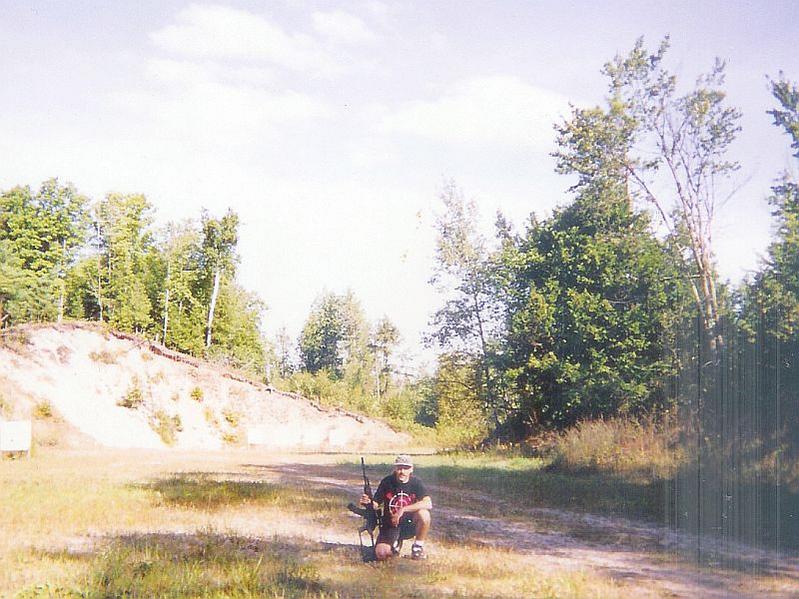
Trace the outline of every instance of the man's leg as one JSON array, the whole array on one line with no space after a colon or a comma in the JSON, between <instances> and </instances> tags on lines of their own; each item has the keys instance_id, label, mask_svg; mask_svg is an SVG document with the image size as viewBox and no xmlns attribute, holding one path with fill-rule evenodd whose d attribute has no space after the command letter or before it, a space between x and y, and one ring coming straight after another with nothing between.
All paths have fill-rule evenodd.
<instances>
[{"instance_id":1,"label":"man's leg","mask_svg":"<svg viewBox=\"0 0 799 599\"><path fill-rule=\"evenodd\" d=\"M420 510L415 513L414 521L416 528L416 536L411 551L411 557L414 559L426 559L427 555L424 549L424 542L430 527L431 519L430 510Z\"/></svg>"},{"instance_id":2,"label":"man's leg","mask_svg":"<svg viewBox=\"0 0 799 599\"><path fill-rule=\"evenodd\" d=\"M413 518L416 529L416 542L424 542L430 528L431 520L431 515L429 510L422 509L415 512Z\"/></svg>"},{"instance_id":3,"label":"man's leg","mask_svg":"<svg viewBox=\"0 0 799 599\"><path fill-rule=\"evenodd\" d=\"M377 561L382 561L387 559L393 556L393 553L391 545L387 543L378 543L375 548L376 555Z\"/></svg>"},{"instance_id":4,"label":"man's leg","mask_svg":"<svg viewBox=\"0 0 799 599\"><path fill-rule=\"evenodd\" d=\"M394 543L399 539L399 528L397 527L392 528L380 529L376 544L375 551L377 560L380 561L386 560L394 555L393 548Z\"/></svg>"}]
</instances>

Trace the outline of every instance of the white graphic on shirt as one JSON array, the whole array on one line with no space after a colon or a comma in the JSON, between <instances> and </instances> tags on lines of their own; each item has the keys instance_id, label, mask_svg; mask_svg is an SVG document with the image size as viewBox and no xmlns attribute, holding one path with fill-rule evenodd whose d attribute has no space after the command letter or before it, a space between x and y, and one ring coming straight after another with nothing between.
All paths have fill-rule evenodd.
<instances>
[{"instance_id":1,"label":"white graphic on shirt","mask_svg":"<svg viewBox=\"0 0 799 599\"><path fill-rule=\"evenodd\" d=\"M407 506L413 503L411 496L403 491L399 491L398 493L389 500L389 509L391 513L396 513L399 509Z\"/></svg>"}]
</instances>

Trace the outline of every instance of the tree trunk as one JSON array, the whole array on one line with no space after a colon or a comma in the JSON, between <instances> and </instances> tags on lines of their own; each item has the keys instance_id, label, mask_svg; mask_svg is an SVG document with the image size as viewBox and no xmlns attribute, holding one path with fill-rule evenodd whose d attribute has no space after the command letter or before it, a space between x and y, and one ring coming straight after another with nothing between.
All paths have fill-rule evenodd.
<instances>
[{"instance_id":1,"label":"tree trunk","mask_svg":"<svg viewBox=\"0 0 799 599\"><path fill-rule=\"evenodd\" d=\"M103 320L103 314L102 291L102 285L101 281L102 275L102 271L101 256L102 255L98 254L97 263L98 272L97 287L97 299L99 311L99 319L101 323Z\"/></svg>"},{"instance_id":2,"label":"tree trunk","mask_svg":"<svg viewBox=\"0 0 799 599\"><path fill-rule=\"evenodd\" d=\"M66 240L62 240L62 250L59 277L59 304L57 322L60 323L63 321L64 312L65 292L64 269L64 259L66 252Z\"/></svg>"},{"instance_id":3,"label":"tree trunk","mask_svg":"<svg viewBox=\"0 0 799 599\"><path fill-rule=\"evenodd\" d=\"M206 333L206 348L211 346L211 334L215 308L219 289L221 274L221 268L217 268L214 275L214 284L210 303Z\"/></svg>"},{"instance_id":4,"label":"tree trunk","mask_svg":"<svg viewBox=\"0 0 799 599\"><path fill-rule=\"evenodd\" d=\"M58 311L57 322L60 323L63 321L64 314L65 290L65 284L63 280L59 278L59 306Z\"/></svg>"},{"instance_id":5,"label":"tree trunk","mask_svg":"<svg viewBox=\"0 0 799 599\"><path fill-rule=\"evenodd\" d=\"M162 344L166 345L166 338L168 326L168 318L169 296L169 287L167 286L165 293L165 303L164 310L163 323Z\"/></svg>"}]
</instances>

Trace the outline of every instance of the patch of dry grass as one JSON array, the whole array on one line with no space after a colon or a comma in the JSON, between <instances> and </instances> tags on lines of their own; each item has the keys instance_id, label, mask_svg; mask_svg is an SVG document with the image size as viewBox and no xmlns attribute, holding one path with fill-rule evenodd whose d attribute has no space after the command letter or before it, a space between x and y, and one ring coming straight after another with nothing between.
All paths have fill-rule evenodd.
<instances>
[{"instance_id":1,"label":"patch of dry grass","mask_svg":"<svg viewBox=\"0 0 799 599\"><path fill-rule=\"evenodd\" d=\"M318 543L319 534L356 538L351 520L342 515L347 492L336 488L323 495L310 489L287 486L253 472L253 453L178 454L139 451L89 452L51 452L28 461L0 462L0 530L14 532L0 538L0 596L39 597L373 597L389 586L403 597L623 597L617 583L586 571L555 571L538 567L525 555L437 540L428 563L399 558L387 564L362 564L355 544Z\"/></svg>"},{"instance_id":2,"label":"patch of dry grass","mask_svg":"<svg viewBox=\"0 0 799 599\"><path fill-rule=\"evenodd\" d=\"M563 471L578 472L605 472L628 477L643 477L647 479L662 479L673 476L685 459L684 451L678 443L679 430L668 420L657 420L651 417L639 419L624 418L584 421L566 430L553 441L549 448L553 468Z\"/></svg>"}]
</instances>

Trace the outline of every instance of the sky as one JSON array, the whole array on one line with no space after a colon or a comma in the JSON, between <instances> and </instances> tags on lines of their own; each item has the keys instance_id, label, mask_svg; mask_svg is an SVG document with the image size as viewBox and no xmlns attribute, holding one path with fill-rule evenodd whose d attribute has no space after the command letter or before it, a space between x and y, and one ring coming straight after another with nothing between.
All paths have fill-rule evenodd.
<instances>
[{"instance_id":1,"label":"sky","mask_svg":"<svg viewBox=\"0 0 799 599\"><path fill-rule=\"evenodd\" d=\"M774 127L765 111L773 107L766 76L799 80L799 56L795 45L799 3L792 1L657 2L471 1L242 1L214 3L140 0L136 2L0 0L0 190L56 177L96 200L109 192L144 193L155 208L158 224L198 217L203 207L218 217L231 207L241 218L239 282L267 303L263 326L270 336L283 327L295 338L320 292L354 292L372 322L386 315L401 329L404 355L414 364L430 359L420 339L442 298L428 282L434 268L435 216L442 209L439 195L445 181L453 180L479 206L482 231L491 237L495 214L501 210L520 230L531 213L543 218L568 201L569 178L554 174L554 124L569 116L570 106L587 107L603 104L607 89L601 66L616 55L628 52L641 35L651 50L668 34L672 43L666 62L686 87L718 57L726 59L728 101L742 111L742 131L730 152L742 165L734 182L737 191L719 211L714 241L721 275L735 282L757 268L773 230L767 198L772 180L793 166L788 139Z\"/></svg>"}]
</instances>

